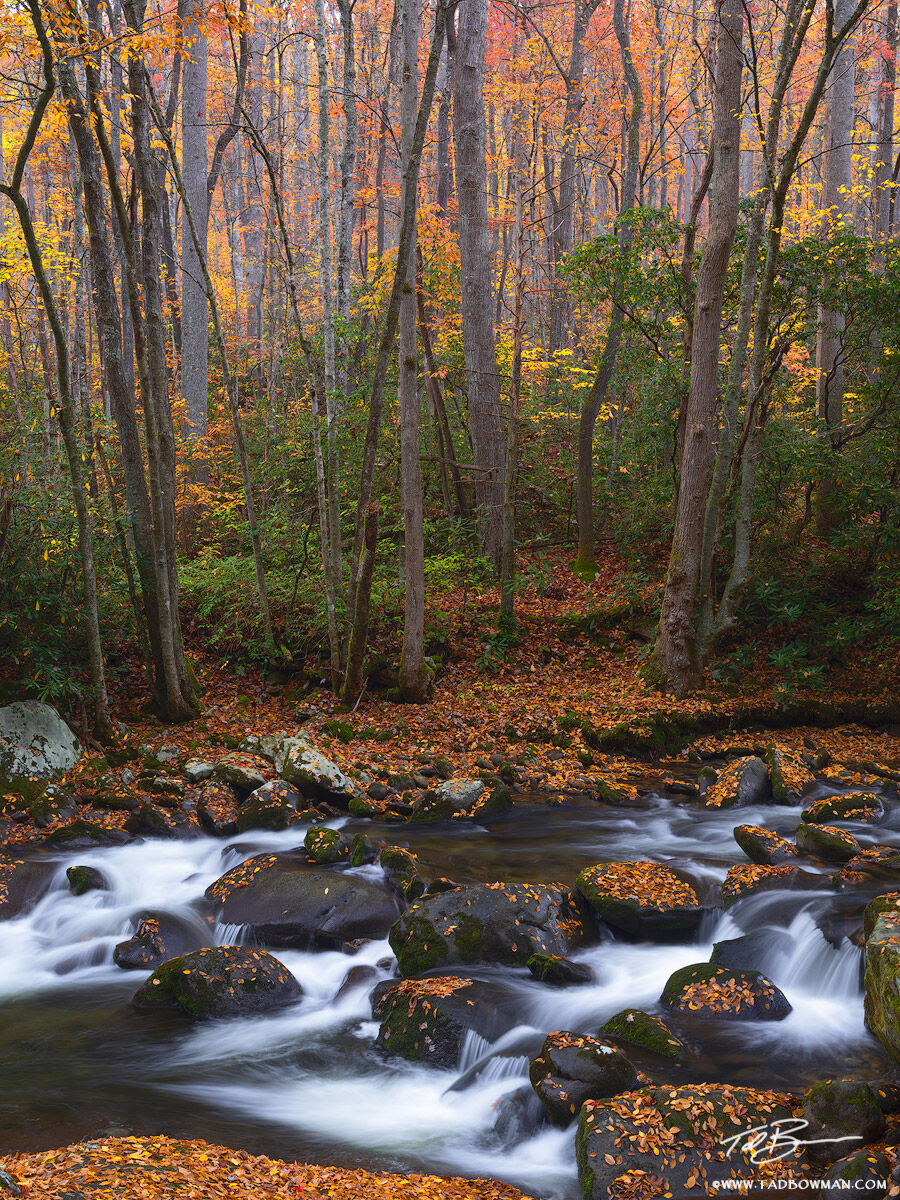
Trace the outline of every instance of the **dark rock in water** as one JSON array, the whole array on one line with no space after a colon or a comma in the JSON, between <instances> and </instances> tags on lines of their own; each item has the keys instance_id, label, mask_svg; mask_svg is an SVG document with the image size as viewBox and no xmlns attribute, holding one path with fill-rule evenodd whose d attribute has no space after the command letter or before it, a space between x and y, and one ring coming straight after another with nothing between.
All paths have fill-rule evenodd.
<instances>
[{"instance_id":1,"label":"dark rock in water","mask_svg":"<svg viewBox=\"0 0 900 1200\"><path fill-rule=\"evenodd\" d=\"M808 1125L802 1136L809 1143L806 1148L807 1155L812 1162L823 1166L832 1163L845 1156L849 1150L854 1150L879 1138L885 1129L885 1120L877 1095L867 1083L853 1080L827 1080L814 1086L804 1094L797 1116L807 1121Z\"/></svg>"},{"instance_id":2,"label":"dark rock in water","mask_svg":"<svg viewBox=\"0 0 900 1200\"><path fill-rule=\"evenodd\" d=\"M526 965L533 976L541 982L556 986L564 986L590 983L593 979L593 972L587 964L575 963L561 956L538 953L531 956L527 961Z\"/></svg>"},{"instance_id":3,"label":"dark rock in water","mask_svg":"<svg viewBox=\"0 0 900 1200\"><path fill-rule=\"evenodd\" d=\"M380 1021L385 1011L387 999L390 993L396 989L401 981L397 978L392 978L377 983L370 992L369 997L373 1019Z\"/></svg>"},{"instance_id":4,"label":"dark rock in water","mask_svg":"<svg viewBox=\"0 0 900 1200\"><path fill-rule=\"evenodd\" d=\"M71 851L101 846L115 846L124 844L130 840L130 834L120 829L110 829L96 823L82 819L77 819L43 836L41 844L49 848Z\"/></svg>"},{"instance_id":5,"label":"dark rock in water","mask_svg":"<svg viewBox=\"0 0 900 1200\"><path fill-rule=\"evenodd\" d=\"M470 817L474 820L482 823L495 820L509 812L514 806L514 801L510 789L504 784L496 784L490 792L483 794L469 811Z\"/></svg>"},{"instance_id":6,"label":"dark rock in water","mask_svg":"<svg viewBox=\"0 0 900 1200\"><path fill-rule=\"evenodd\" d=\"M872 792L857 791L838 796L825 797L815 801L801 812L802 822L809 824L826 824L834 820L854 821L871 824L878 823L885 818L885 807L879 796Z\"/></svg>"},{"instance_id":7,"label":"dark rock in water","mask_svg":"<svg viewBox=\"0 0 900 1200\"><path fill-rule=\"evenodd\" d=\"M495 883L467 886L423 898L407 909L390 931L390 941L403 976L411 977L436 967L455 966L479 962L523 966L534 953L565 955L585 938L585 923L578 904L566 889L558 885L511 884Z\"/></svg>"},{"instance_id":8,"label":"dark rock in water","mask_svg":"<svg viewBox=\"0 0 900 1200\"><path fill-rule=\"evenodd\" d=\"M259 941L278 946L339 948L343 943L360 938L383 938L400 913L394 894L387 886L356 874L311 867L305 860L289 855L266 854L256 856L229 871L207 889L206 896L216 906L221 923L247 925Z\"/></svg>"},{"instance_id":9,"label":"dark rock in water","mask_svg":"<svg viewBox=\"0 0 900 1200\"><path fill-rule=\"evenodd\" d=\"M714 783L704 794L704 807L727 809L760 803L767 799L770 793L769 774L766 764L757 756L748 756L736 760L723 769Z\"/></svg>"},{"instance_id":10,"label":"dark rock in water","mask_svg":"<svg viewBox=\"0 0 900 1200\"><path fill-rule=\"evenodd\" d=\"M678 1012L705 1017L714 1016L726 1019L782 1020L793 1010L783 993L765 976L758 971L744 971L704 963L686 966L673 973L665 985L659 1001Z\"/></svg>"},{"instance_id":11,"label":"dark rock in water","mask_svg":"<svg viewBox=\"0 0 900 1200\"><path fill-rule=\"evenodd\" d=\"M865 1015L867 1025L895 1061L900 1062L900 910L892 908L876 908L871 917L867 908L865 920L872 928L865 940Z\"/></svg>"},{"instance_id":12,"label":"dark rock in water","mask_svg":"<svg viewBox=\"0 0 900 1200\"><path fill-rule=\"evenodd\" d=\"M459 811L453 799L434 790L427 790L414 805L409 817L410 821L418 823L434 823L451 820Z\"/></svg>"},{"instance_id":13,"label":"dark rock in water","mask_svg":"<svg viewBox=\"0 0 900 1200\"><path fill-rule=\"evenodd\" d=\"M494 1130L499 1140L504 1147L518 1144L536 1135L546 1123L546 1112L533 1088L529 1085L524 1085L511 1092L506 1093L496 1102Z\"/></svg>"},{"instance_id":14,"label":"dark rock in water","mask_svg":"<svg viewBox=\"0 0 900 1200\"><path fill-rule=\"evenodd\" d=\"M835 1161L828 1169L824 1177L826 1181L847 1181L857 1194L862 1194L875 1200L882 1200L888 1193L886 1186L891 1177L892 1164L884 1153L871 1149L861 1148L854 1153Z\"/></svg>"},{"instance_id":15,"label":"dark rock in water","mask_svg":"<svg viewBox=\"0 0 900 1200\"><path fill-rule=\"evenodd\" d=\"M685 1050L684 1043L659 1019L637 1009L625 1009L611 1017L599 1030L600 1037L612 1038L675 1061L681 1061Z\"/></svg>"},{"instance_id":16,"label":"dark rock in water","mask_svg":"<svg viewBox=\"0 0 900 1200\"><path fill-rule=\"evenodd\" d=\"M239 812L239 795L232 785L222 780L210 779L204 783L197 802L197 816L200 826L209 834L216 837L228 836L236 832Z\"/></svg>"},{"instance_id":17,"label":"dark rock in water","mask_svg":"<svg viewBox=\"0 0 900 1200\"><path fill-rule=\"evenodd\" d=\"M137 919L137 927L132 937L118 944L114 949L113 960L121 969L150 970L167 960L204 946L211 938L211 928L164 911L143 912Z\"/></svg>"},{"instance_id":18,"label":"dark rock in water","mask_svg":"<svg viewBox=\"0 0 900 1200\"><path fill-rule=\"evenodd\" d=\"M759 1169L738 1146L732 1149L725 1140L754 1126L789 1119L792 1115L779 1094L727 1086L701 1084L678 1087L650 1087L608 1100L587 1100L582 1109L576 1136L576 1152L581 1190L585 1200L607 1200L612 1195L627 1195L626 1187L637 1178L657 1182L648 1196L707 1194L707 1185L721 1179L759 1179Z\"/></svg>"},{"instance_id":19,"label":"dark rock in water","mask_svg":"<svg viewBox=\"0 0 900 1200\"><path fill-rule=\"evenodd\" d=\"M365 987L378 977L379 973L375 967L367 964L361 964L351 967L334 997L335 1003L346 995L361 988Z\"/></svg>"},{"instance_id":20,"label":"dark rock in water","mask_svg":"<svg viewBox=\"0 0 900 1200\"><path fill-rule=\"evenodd\" d=\"M0 920L5 920L17 915L37 901L48 888L58 868L57 864L40 861L0 861Z\"/></svg>"},{"instance_id":21,"label":"dark rock in water","mask_svg":"<svg viewBox=\"0 0 900 1200\"><path fill-rule=\"evenodd\" d=\"M828 878L788 864L768 866L754 864L736 866L729 869L722 887L722 892L725 908L748 896L767 891L786 890L823 890L831 886Z\"/></svg>"},{"instance_id":22,"label":"dark rock in water","mask_svg":"<svg viewBox=\"0 0 900 1200\"><path fill-rule=\"evenodd\" d=\"M607 1042L569 1032L555 1032L546 1038L538 1056L530 1061L529 1078L553 1125L565 1127L577 1118L582 1105L588 1099L604 1099L632 1089L637 1082L637 1070L623 1052Z\"/></svg>"},{"instance_id":23,"label":"dark rock in water","mask_svg":"<svg viewBox=\"0 0 900 1200\"><path fill-rule=\"evenodd\" d=\"M796 860L798 853L797 847L791 842L772 831L758 826L740 825L733 830L734 837L739 846L753 863L768 865L776 865L785 861Z\"/></svg>"},{"instance_id":24,"label":"dark rock in water","mask_svg":"<svg viewBox=\"0 0 900 1200\"><path fill-rule=\"evenodd\" d=\"M785 930L764 928L752 931L737 938L721 941L714 944L710 960L713 965L743 971L765 971L772 957L782 952L788 952L793 943L789 934Z\"/></svg>"},{"instance_id":25,"label":"dark rock in water","mask_svg":"<svg viewBox=\"0 0 900 1200\"><path fill-rule=\"evenodd\" d=\"M859 842L847 831L833 826L802 823L795 832L795 840L798 850L827 862L845 862L859 853L861 848Z\"/></svg>"},{"instance_id":26,"label":"dark rock in water","mask_svg":"<svg viewBox=\"0 0 900 1200\"><path fill-rule=\"evenodd\" d=\"M138 835L171 839L186 836L196 832L196 828L180 814L171 814L158 806L145 801L124 822L125 829L134 834Z\"/></svg>"},{"instance_id":27,"label":"dark rock in water","mask_svg":"<svg viewBox=\"0 0 900 1200\"><path fill-rule=\"evenodd\" d=\"M870 1084L884 1115L890 1115L900 1112L900 1084L885 1082L879 1082Z\"/></svg>"},{"instance_id":28,"label":"dark rock in water","mask_svg":"<svg viewBox=\"0 0 900 1200\"><path fill-rule=\"evenodd\" d=\"M341 834L336 830L320 827L313 827L308 830L304 840L304 846L311 860L322 866L331 865L348 858L348 848Z\"/></svg>"},{"instance_id":29,"label":"dark rock in water","mask_svg":"<svg viewBox=\"0 0 900 1200\"><path fill-rule=\"evenodd\" d=\"M389 1054L442 1067L455 1066L466 1034L470 1029L491 1042L515 1025L517 1018L513 1007L507 1003L505 993L497 985L464 978L438 976L392 983L392 987L383 991L378 1002L381 1025L377 1043Z\"/></svg>"},{"instance_id":30,"label":"dark rock in water","mask_svg":"<svg viewBox=\"0 0 900 1200\"><path fill-rule=\"evenodd\" d=\"M773 801L778 804L795 805L800 801L801 796L815 784L815 777L808 767L799 756L772 745L767 753L766 760L768 764Z\"/></svg>"},{"instance_id":31,"label":"dark rock in water","mask_svg":"<svg viewBox=\"0 0 900 1200\"><path fill-rule=\"evenodd\" d=\"M576 887L591 907L605 922L624 933L638 937L656 938L690 934L697 929L705 911L691 882L671 868L652 862L625 862L621 863L603 863L584 869L577 878Z\"/></svg>"},{"instance_id":32,"label":"dark rock in water","mask_svg":"<svg viewBox=\"0 0 900 1200\"><path fill-rule=\"evenodd\" d=\"M834 879L834 883L840 890L855 889L867 890L871 893L881 893L897 887L900 882L900 851L897 847L880 845L866 848L853 858L848 860Z\"/></svg>"},{"instance_id":33,"label":"dark rock in water","mask_svg":"<svg viewBox=\"0 0 900 1200\"><path fill-rule=\"evenodd\" d=\"M263 950L225 946L204 948L169 960L158 967L134 995L132 1002L139 1009L161 1009L178 1010L195 1019L252 1015L293 1003L301 997L302 989L292 974L275 958Z\"/></svg>"},{"instance_id":34,"label":"dark rock in water","mask_svg":"<svg viewBox=\"0 0 900 1200\"><path fill-rule=\"evenodd\" d=\"M282 830L297 822L297 814L306 808L306 802L297 788L283 779L264 784L249 795L237 818L237 828L240 833L257 828L275 830Z\"/></svg>"},{"instance_id":35,"label":"dark rock in water","mask_svg":"<svg viewBox=\"0 0 900 1200\"><path fill-rule=\"evenodd\" d=\"M94 867L82 865L67 868L66 874L72 893L79 896L93 890L109 890L109 884L101 872Z\"/></svg>"}]
</instances>

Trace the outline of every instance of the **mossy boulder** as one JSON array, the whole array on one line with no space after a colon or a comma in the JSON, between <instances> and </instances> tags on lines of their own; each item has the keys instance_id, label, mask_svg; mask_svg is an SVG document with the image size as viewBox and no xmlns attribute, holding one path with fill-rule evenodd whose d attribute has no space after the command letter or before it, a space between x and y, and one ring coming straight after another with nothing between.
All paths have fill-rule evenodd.
<instances>
[{"instance_id":1,"label":"mossy boulder","mask_svg":"<svg viewBox=\"0 0 900 1200\"><path fill-rule=\"evenodd\" d=\"M58 780L76 765L83 753L79 741L53 708L37 701L27 700L0 707L0 796L21 794L29 798L38 796L48 781Z\"/></svg>"},{"instance_id":2,"label":"mossy boulder","mask_svg":"<svg viewBox=\"0 0 900 1200\"><path fill-rule=\"evenodd\" d=\"M470 810L469 814L473 820L481 822L492 821L508 813L514 806L513 798L509 788L505 784L501 783L495 785L488 793L487 789Z\"/></svg>"},{"instance_id":3,"label":"mossy boulder","mask_svg":"<svg viewBox=\"0 0 900 1200\"><path fill-rule=\"evenodd\" d=\"M602 1099L620 1094L635 1087L638 1078L636 1069L623 1052L607 1042L566 1031L550 1033L545 1040L539 1054L530 1063L529 1078L551 1122L560 1127L568 1126L577 1118L583 1103L589 1099Z\"/></svg>"},{"instance_id":4,"label":"mossy boulder","mask_svg":"<svg viewBox=\"0 0 900 1200\"><path fill-rule=\"evenodd\" d=\"M169 960L159 966L133 996L132 1003L140 1010L179 1010L195 1020L253 1015L295 1003L302 995L302 989L292 974L272 955L262 950L228 946L203 948Z\"/></svg>"},{"instance_id":5,"label":"mossy boulder","mask_svg":"<svg viewBox=\"0 0 900 1200\"><path fill-rule=\"evenodd\" d=\"M722 770L713 784L704 794L704 806L710 808L728 809L761 803L770 797L769 773L766 764L759 757L752 755L736 759Z\"/></svg>"},{"instance_id":6,"label":"mossy boulder","mask_svg":"<svg viewBox=\"0 0 900 1200\"><path fill-rule=\"evenodd\" d=\"M678 970L669 977L660 998L661 1003L679 1013L733 1020L782 1020L792 1011L792 1007L782 992L764 975L757 971L743 971L707 963L689 965Z\"/></svg>"},{"instance_id":7,"label":"mossy boulder","mask_svg":"<svg viewBox=\"0 0 900 1200\"><path fill-rule=\"evenodd\" d=\"M826 1172L824 1179L829 1181L849 1183L851 1188L859 1194L875 1197L883 1197L889 1194L885 1191L884 1182L890 1180L893 1165L884 1153L870 1148L861 1148L853 1153L833 1162Z\"/></svg>"},{"instance_id":8,"label":"mossy boulder","mask_svg":"<svg viewBox=\"0 0 900 1200\"><path fill-rule=\"evenodd\" d=\"M284 830L298 821L298 812L306 809L306 802L298 789L294 785L283 780L275 780L264 784L250 794L241 808L236 820L237 832L243 832L253 829Z\"/></svg>"},{"instance_id":9,"label":"mossy boulder","mask_svg":"<svg viewBox=\"0 0 900 1200\"><path fill-rule=\"evenodd\" d=\"M109 890L109 884L101 872L95 867L83 865L78 865L67 868L66 873L71 892L78 897L90 891L100 890Z\"/></svg>"},{"instance_id":10,"label":"mossy boulder","mask_svg":"<svg viewBox=\"0 0 900 1200\"><path fill-rule=\"evenodd\" d=\"M439 797L447 799L452 805L455 812L466 812L470 811L486 791L484 782L474 779L456 777L442 782L436 790Z\"/></svg>"},{"instance_id":11,"label":"mossy boulder","mask_svg":"<svg viewBox=\"0 0 900 1200\"><path fill-rule=\"evenodd\" d=\"M418 823L434 823L448 821L455 817L459 811L451 798L441 794L436 790L428 789L415 803L409 815L410 821Z\"/></svg>"},{"instance_id":12,"label":"mossy boulder","mask_svg":"<svg viewBox=\"0 0 900 1200\"><path fill-rule=\"evenodd\" d=\"M672 868L651 862L625 862L621 863L601 863L583 870L577 877L576 888L590 906L603 920L616 929L635 937L657 938L688 935L694 932L702 920L704 909L691 882Z\"/></svg>"},{"instance_id":13,"label":"mossy boulder","mask_svg":"<svg viewBox=\"0 0 900 1200\"><path fill-rule=\"evenodd\" d=\"M587 1100L582 1108L576 1138L576 1156L583 1200L608 1200L612 1195L654 1197L667 1195L706 1194L706 1185L722 1179L759 1179L759 1169L739 1147L730 1151L725 1139L753 1127L791 1118L786 1095L724 1085L698 1084L677 1087L650 1087L607 1100Z\"/></svg>"},{"instance_id":14,"label":"mossy boulder","mask_svg":"<svg viewBox=\"0 0 900 1200\"><path fill-rule=\"evenodd\" d=\"M493 883L466 886L424 897L407 909L390 931L390 941L403 977L415 976L436 967L456 966L472 963L498 963L523 966L534 953L556 954L565 957L570 949L582 942L586 934L584 915L569 891L559 885L546 885Z\"/></svg>"},{"instance_id":15,"label":"mossy boulder","mask_svg":"<svg viewBox=\"0 0 900 1200\"><path fill-rule=\"evenodd\" d=\"M77 816L78 806L72 795L63 788L55 784L48 784L39 795L30 799L24 799L22 809L37 828L42 829L55 822Z\"/></svg>"},{"instance_id":16,"label":"mossy boulder","mask_svg":"<svg viewBox=\"0 0 900 1200\"><path fill-rule=\"evenodd\" d=\"M816 781L815 777L801 757L795 753L774 745L767 750L766 761L769 769L772 798L775 803L792 806L798 804L803 794L813 787Z\"/></svg>"},{"instance_id":17,"label":"mossy boulder","mask_svg":"<svg viewBox=\"0 0 900 1200\"><path fill-rule=\"evenodd\" d=\"M796 860L798 856L798 849L794 844L772 831L762 827L749 825L742 825L735 827L733 834L736 842L752 862L757 864L774 865L787 861Z\"/></svg>"},{"instance_id":18,"label":"mossy boulder","mask_svg":"<svg viewBox=\"0 0 900 1200\"><path fill-rule=\"evenodd\" d=\"M496 985L454 976L442 977L389 981L389 986L382 987L375 1005L381 1023L377 1043L389 1054L442 1067L452 1067L457 1064L460 1050L468 1032L473 1031L491 1042L514 1026L517 1018L508 999Z\"/></svg>"},{"instance_id":19,"label":"mossy boulder","mask_svg":"<svg viewBox=\"0 0 900 1200\"><path fill-rule=\"evenodd\" d=\"M345 808L352 796L359 794L360 790L354 780L304 738L288 737L280 740L275 746L274 755L275 768L280 777L293 785L306 797L316 800L325 800Z\"/></svg>"},{"instance_id":20,"label":"mossy boulder","mask_svg":"<svg viewBox=\"0 0 900 1200\"><path fill-rule=\"evenodd\" d=\"M528 959L526 965L531 974L541 982L554 986L582 985L593 981L593 972L587 964L573 962L561 956L538 953Z\"/></svg>"},{"instance_id":21,"label":"mossy boulder","mask_svg":"<svg viewBox=\"0 0 900 1200\"><path fill-rule=\"evenodd\" d=\"M24 910L30 907L47 891L57 870L57 864L43 861L11 861L0 861L0 920L5 920L18 915Z\"/></svg>"},{"instance_id":22,"label":"mossy boulder","mask_svg":"<svg viewBox=\"0 0 900 1200\"><path fill-rule=\"evenodd\" d=\"M868 938L872 933L880 917L884 915L889 919L900 922L900 893L893 892L881 895L872 899L865 907L863 918L863 929L864 937Z\"/></svg>"},{"instance_id":23,"label":"mossy boulder","mask_svg":"<svg viewBox=\"0 0 900 1200\"><path fill-rule=\"evenodd\" d=\"M310 866L305 857L283 854L263 854L250 859L229 871L206 889L206 896L215 907L218 918L222 923L247 926L258 940L275 946L339 948L345 943L362 938L384 938L400 913L394 892L387 886L362 875Z\"/></svg>"},{"instance_id":24,"label":"mossy boulder","mask_svg":"<svg viewBox=\"0 0 900 1200\"><path fill-rule=\"evenodd\" d=\"M857 855L861 848L859 842L847 831L834 826L802 823L795 830L795 841L798 851L827 862L845 862Z\"/></svg>"},{"instance_id":25,"label":"mossy boulder","mask_svg":"<svg viewBox=\"0 0 900 1200\"><path fill-rule=\"evenodd\" d=\"M348 858L348 846L338 831L320 826L310 828L307 832L304 839L304 846L310 859L319 865L331 865Z\"/></svg>"},{"instance_id":26,"label":"mossy boulder","mask_svg":"<svg viewBox=\"0 0 900 1200\"><path fill-rule=\"evenodd\" d=\"M154 910L141 913L136 919L135 931L130 938L117 944L113 953L113 959L116 965L125 970L151 970L167 960L203 947L211 938L212 930L199 919L193 920L167 912Z\"/></svg>"},{"instance_id":27,"label":"mossy boulder","mask_svg":"<svg viewBox=\"0 0 900 1200\"><path fill-rule=\"evenodd\" d=\"M125 819L124 828L130 833L147 837L170 839L178 838L197 831L181 814L170 813L158 805L145 801Z\"/></svg>"},{"instance_id":28,"label":"mossy boulder","mask_svg":"<svg viewBox=\"0 0 900 1200\"><path fill-rule=\"evenodd\" d=\"M61 849L69 851L105 846L119 846L130 840L129 833L117 828L108 828L98 823L79 818L44 835L41 840L43 846L52 849Z\"/></svg>"},{"instance_id":29,"label":"mossy boulder","mask_svg":"<svg viewBox=\"0 0 900 1200\"><path fill-rule=\"evenodd\" d=\"M801 816L803 822L809 824L823 825L835 820L852 821L869 824L877 824L885 818L885 808L881 799L875 792L856 791L837 796L825 797L815 801L802 811Z\"/></svg>"},{"instance_id":30,"label":"mossy boulder","mask_svg":"<svg viewBox=\"0 0 900 1200\"><path fill-rule=\"evenodd\" d=\"M227 756L216 763L213 776L232 785L241 796L248 796L264 785L269 764L259 757L251 754L236 753Z\"/></svg>"},{"instance_id":31,"label":"mossy boulder","mask_svg":"<svg viewBox=\"0 0 900 1200\"><path fill-rule=\"evenodd\" d=\"M197 818L200 825L206 832L215 837L229 836L237 831L239 812L239 795L231 784L219 779L209 779L204 783L197 802Z\"/></svg>"},{"instance_id":32,"label":"mossy boulder","mask_svg":"<svg viewBox=\"0 0 900 1200\"><path fill-rule=\"evenodd\" d=\"M729 869L722 887L724 905L726 909L741 899L761 892L783 890L820 890L828 885L825 878L789 864L770 866L753 864L735 866Z\"/></svg>"},{"instance_id":33,"label":"mossy boulder","mask_svg":"<svg viewBox=\"0 0 900 1200\"><path fill-rule=\"evenodd\" d=\"M879 914L865 942L865 1012L867 1025L895 1061L900 1062L900 913L889 909Z\"/></svg>"},{"instance_id":34,"label":"mossy boulder","mask_svg":"<svg viewBox=\"0 0 900 1200\"><path fill-rule=\"evenodd\" d=\"M804 1094L797 1116L809 1123L802 1136L807 1143L806 1154L812 1162L820 1166L828 1165L845 1156L848 1151L877 1140L885 1130L885 1119L876 1094L866 1082L843 1079L822 1081Z\"/></svg>"},{"instance_id":35,"label":"mossy boulder","mask_svg":"<svg viewBox=\"0 0 900 1200\"><path fill-rule=\"evenodd\" d=\"M614 1015L600 1028L599 1033L602 1038L611 1038L678 1063L683 1059L685 1051L684 1043L676 1036L662 1020L638 1009L627 1008Z\"/></svg>"}]
</instances>

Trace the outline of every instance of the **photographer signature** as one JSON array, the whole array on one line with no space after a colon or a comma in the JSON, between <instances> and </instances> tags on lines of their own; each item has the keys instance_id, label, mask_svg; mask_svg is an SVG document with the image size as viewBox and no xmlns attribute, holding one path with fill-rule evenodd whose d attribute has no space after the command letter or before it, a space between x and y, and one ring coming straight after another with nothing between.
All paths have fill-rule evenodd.
<instances>
[{"instance_id":1,"label":"photographer signature","mask_svg":"<svg viewBox=\"0 0 900 1200\"><path fill-rule=\"evenodd\" d=\"M747 1156L752 1164L761 1165L782 1160L800 1148L815 1144L863 1140L859 1134L840 1137L806 1139L797 1136L808 1128L808 1121L797 1118L785 1118L776 1120L767 1125L760 1125L737 1133L722 1140L728 1156L735 1150Z\"/></svg>"}]
</instances>

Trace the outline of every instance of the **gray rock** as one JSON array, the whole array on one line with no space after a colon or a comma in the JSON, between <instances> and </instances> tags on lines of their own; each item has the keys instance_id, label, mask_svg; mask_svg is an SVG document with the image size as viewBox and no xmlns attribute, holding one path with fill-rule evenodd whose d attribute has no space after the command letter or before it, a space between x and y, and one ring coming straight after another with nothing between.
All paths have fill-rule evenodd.
<instances>
[{"instance_id":1,"label":"gray rock","mask_svg":"<svg viewBox=\"0 0 900 1200\"><path fill-rule=\"evenodd\" d=\"M195 784L203 782L210 778L214 772L214 764L201 760L193 759L184 764L183 772L185 777L190 783Z\"/></svg>"},{"instance_id":2,"label":"gray rock","mask_svg":"<svg viewBox=\"0 0 900 1200\"><path fill-rule=\"evenodd\" d=\"M359 790L354 780L342 772L339 767L303 738L287 737L280 740L275 749L275 768L281 778L294 785L303 795L316 799L326 799L346 806L352 796L357 795Z\"/></svg>"},{"instance_id":3,"label":"gray rock","mask_svg":"<svg viewBox=\"0 0 900 1200\"><path fill-rule=\"evenodd\" d=\"M477 802L485 791L485 785L482 781L463 778L453 778L444 782L436 789L439 796L450 801L456 811L469 811Z\"/></svg>"},{"instance_id":4,"label":"gray rock","mask_svg":"<svg viewBox=\"0 0 900 1200\"><path fill-rule=\"evenodd\" d=\"M39 794L47 782L59 779L75 766L81 757L82 749L78 740L53 708L36 701L22 701L0 708L0 795L19 793L31 796Z\"/></svg>"},{"instance_id":5,"label":"gray rock","mask_svg":"<svg viewBox=\"0 0 900 1200\"><path fill-rule=\"evenodd\" d=\"M216 764L214 771L215 777L231 784L241 795L248 795L262 786L265 782L265 778L260 769L252 764L242 760L237 756L227 756Z\"/></svg>"}]
</instances>

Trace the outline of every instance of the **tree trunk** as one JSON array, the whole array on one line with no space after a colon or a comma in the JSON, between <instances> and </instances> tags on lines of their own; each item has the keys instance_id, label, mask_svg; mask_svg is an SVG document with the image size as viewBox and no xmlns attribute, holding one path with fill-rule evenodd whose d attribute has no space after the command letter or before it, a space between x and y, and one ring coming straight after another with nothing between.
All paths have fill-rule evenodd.
<instances>
[{"instance_id":1,"label":"tree trunk","mask_svg":"<svg viewBox=\"0 0 900 1200\"><path fill-rule=\"evenodd\" d=\"M183 71L182 124L182 171L187 199L191 209L202 255L205 261L207 251L208 205L207 176L207 40L203 23L207 18L206 9L196 7L195 0L188 0L190 11L185 24L186 53ZM181 237L182 311L181 393L185 403L188 436L192 442L199 442L206 438L208 430L207 399L208 375L208 301L200 263L186 218L183 213ZM207 473L195 459L191 471L198 481L205 480Z\"/></svg>"}]
</instances>

